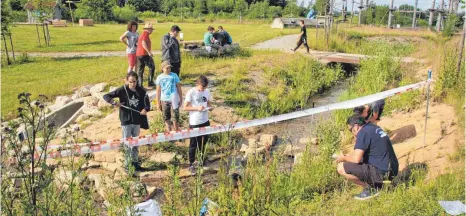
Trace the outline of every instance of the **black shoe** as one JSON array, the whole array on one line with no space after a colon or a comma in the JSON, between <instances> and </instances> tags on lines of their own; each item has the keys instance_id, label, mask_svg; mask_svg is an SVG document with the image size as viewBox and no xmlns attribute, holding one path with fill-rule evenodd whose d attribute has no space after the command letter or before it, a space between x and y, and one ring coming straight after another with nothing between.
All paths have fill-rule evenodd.
<instances>
[{"instance_id":1,"label":"black shoe","mask_svg":"<svg viewBox=\"0 0 466 216\"><path fill-rule=\"evenodd\" d=\"M133 162L132 164L134 167L136 172L137 171L145 171L146 169L140 166L140 164L136 162Z\"/></svg>"}]
</instances>

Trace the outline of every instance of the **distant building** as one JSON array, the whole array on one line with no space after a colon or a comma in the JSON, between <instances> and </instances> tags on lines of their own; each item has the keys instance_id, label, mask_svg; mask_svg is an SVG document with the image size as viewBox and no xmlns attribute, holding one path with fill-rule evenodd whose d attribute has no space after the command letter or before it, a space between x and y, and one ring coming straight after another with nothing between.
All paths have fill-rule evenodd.
<instances>
[{"instance_id":1,"label":"distant building","mask_svg":"<svg viewBox=\"0 0 466 216\"><path fill-rule=\"evenodd\" d=\"M304 20L305 26L308 27L315 27L318 21L319 26L324 24L324 19L316 19L296 18L275 18L272 23L271 26L271 28L295 28L299 27L299 24L300 20Z\"/></svg>"},{"instance_id":2,"label":"distant building","mask_svg":"<svg viewBox=\"0 0 466 216\"><path fill-rule=\"evenodd\" d=\"M27 12L28 17L27 22L30 23L37 23L40 21L36 19L40 14L41 13L45 13L40 11L39 11L35 5L34 6L33 2L29 1L24 7L24 8ZM45 4L42 6L49 8L53 8L52 13L47 15L53 19L51 20L61 20L62 18L62 10L59 3L55 1L49 1L51 2L46 2L42 3Z\"/></svg>"}]
</instances>

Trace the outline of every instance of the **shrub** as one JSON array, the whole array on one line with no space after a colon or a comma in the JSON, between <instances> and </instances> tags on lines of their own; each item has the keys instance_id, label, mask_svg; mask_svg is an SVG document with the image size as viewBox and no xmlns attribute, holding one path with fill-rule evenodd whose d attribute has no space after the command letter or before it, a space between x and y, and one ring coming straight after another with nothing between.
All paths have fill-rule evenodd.
<instances>
[{"instance_id":1,"label":"shrub","mask_svg":"<svg viewBox=\"0 0 466 216\"><path fill-rule=\"evenodd\" d=\"M157 15L157 13L152 11L145 11L139 14L139 18L145 19L148 18L155 18Z\"/></svg>"},{"instance_id":2,"label":"shrub","mask_svg":"<svg viewBox=\"0 0 466 216\"><path fill-rule=\"evenodd\" d=\"M26 22L28 17L27 16L27 12L25 11L10 11L11 13L11 21L14 22Z\"/></svg>"},{"instance_id":3,"label":"shrub","mask_svg":"<svg viewBox=\"0 0 466 216\"><path fill-rule=\"evenodd\" d=\"M119 23L126 23L133 20L138 20L138 13L135 9L134 6L129 5L125 5L127 6L121 8L117 6L114 6L112 9L114 20L115 21Z\"/></svg>"}]
</instances>

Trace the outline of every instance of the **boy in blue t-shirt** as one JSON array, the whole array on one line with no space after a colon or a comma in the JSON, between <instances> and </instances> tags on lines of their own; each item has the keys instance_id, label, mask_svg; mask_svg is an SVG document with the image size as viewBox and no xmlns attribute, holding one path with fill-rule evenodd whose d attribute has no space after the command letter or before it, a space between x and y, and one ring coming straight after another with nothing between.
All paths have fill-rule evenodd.
<instances>
[{"instance_id":1,"label":"boy in blue t-shirt","mask_svg":"<svg viewBox=\"0 0 466 216\"><path fill-rule=\"evenodd\" d=\"M159 75L156 79L156 92L158 108L162 113L165 124L166 131L171 131L172 129L171 124L171 112L173 109L174 117L174 130L177 131L179 130L180 121L179 108L182 102L182 92L180 83L180 79L176 73L171 72L171 64L167 61L163 61L161 65L163 73Z\"/></svg>"}]
</instances>

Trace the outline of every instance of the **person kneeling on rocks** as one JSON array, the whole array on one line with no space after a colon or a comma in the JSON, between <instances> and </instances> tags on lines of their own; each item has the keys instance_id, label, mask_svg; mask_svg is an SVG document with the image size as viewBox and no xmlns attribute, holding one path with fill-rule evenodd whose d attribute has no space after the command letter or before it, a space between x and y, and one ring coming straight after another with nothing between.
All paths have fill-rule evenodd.
<instances>
[{"instance_id":1,"label":"person kneeling on rocks","mask_svg":"<svg viewBox=\"0 0 466 216\"><path fill-rule=\"evenodd\" d=\"M147 114L150 110L150 103L149 98L145 90L137 84L138 80L138 75L134 72L129 72L126 77L126 84L123 86L103 96L103 99L107 102L119 108L119 116L121 124L123 139L134 137L138 137L140 133L140 128L149 129ZM134 166L137 170L141 170L138 160L138 147L133 147L125 146L127 149L127 153L124 164L126 169L128 169L130 164ZM119 98L119 102L115 102L113 98Z\"/></svg>"},{"instance_id":2,"label":"person kneeling on rocks","mask_svg":"<svg viewBox=\"0 0 466 216\"><path fill-rule=\"evenodd\" d=\"M339 155L336 159L338 163L337 170L339 174L365 189L359 194L355 196L356 199L363 200L377 196L382 186L384 177L390 180L398 174L398 161L391 142L386 133L379 127L371 123L366 123L365 119L359 115L352 115L347 121L348 128L356 138L356 142L353 155Z\"/></svg>"}]
</instances>

